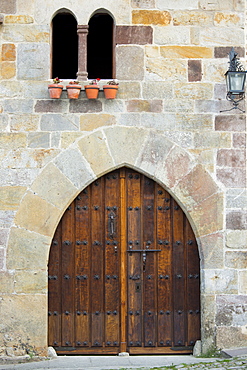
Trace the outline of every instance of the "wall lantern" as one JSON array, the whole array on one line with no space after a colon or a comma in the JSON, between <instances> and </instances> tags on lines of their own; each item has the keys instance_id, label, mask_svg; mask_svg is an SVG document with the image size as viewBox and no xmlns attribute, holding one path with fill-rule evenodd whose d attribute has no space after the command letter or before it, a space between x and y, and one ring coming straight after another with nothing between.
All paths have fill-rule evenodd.
<instances>
[{"instance_id":1,"label":"wall lantern","mask_svg":"<svg viewBox=\"0 0 247 370\"><path fill-rule=\"evenodd\" d=\"M244 68L237 57L238 54L235 52L234 48L232 48L229 54L229 59L230 59L228 71L225 74L226 78L227 92L226 99L233 102L233 108L220 112L230 111L234 109L237 109L244 113L246 112L244 111L238 107L239 102L244 99L245 95L245 85L246 75L247 71L244 70Z\"/></svg>"}]
</instances>

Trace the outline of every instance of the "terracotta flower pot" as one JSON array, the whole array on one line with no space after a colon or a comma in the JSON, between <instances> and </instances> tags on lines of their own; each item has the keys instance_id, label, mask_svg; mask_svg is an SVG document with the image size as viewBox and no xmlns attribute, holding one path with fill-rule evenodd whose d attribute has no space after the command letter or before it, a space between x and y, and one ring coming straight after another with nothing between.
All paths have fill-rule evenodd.
<instances>
[{"instance_id":1,"label":"terracotta flower pot","mask_svg":"<svg viewBox=\"0 0 247 370\"><path fill-rule=\"evenodd\" d=\"M103 88L104 94L106 99L115 99L117 94L118 89L118 85L104 85Z\"/></svg>"},{"instance_id":2,"label":"terracotta flower pot","mask_svg":"<svg viewBox=\"0 0 247 370\"><path fill-rule=\"evenodd\" d=\"M98 96L98 94L100 86L98 85L86 85L85 88L86 95L88 99L96 99Z\"/></svg>"},{"instance_id":3,"label":"terracotta flower pot","mask_svg":"<svg viewBox=\"0 0 247 370\"><path fill-rule=\"evenodd\" d=\"M59 99L61 96L63 88L63 85L55 84L50 84L49 86L48 84L49 95L50 93L50 98L55 99Z\"/></svg>"},{"instance_id":4,"label":"terracotta flower pot","mask_svg":"<svg viewBox=\"0 0 247 370\"><path fill-rule=\"evenodd\" d=\"M80 85L76 84L70 84L66 86L68 97L70 99L78 99L79 95L80 95L81 87Z\"/></svg>"}]
</instances>

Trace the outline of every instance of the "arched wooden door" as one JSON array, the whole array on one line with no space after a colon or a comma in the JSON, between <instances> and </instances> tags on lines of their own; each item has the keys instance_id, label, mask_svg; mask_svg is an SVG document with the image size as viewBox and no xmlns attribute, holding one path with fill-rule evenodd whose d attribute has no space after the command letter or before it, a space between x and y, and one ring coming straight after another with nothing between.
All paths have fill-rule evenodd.
<instances>
[{"instance_id":1,"label":"arched wooden door","mask_svg":"<svg viewBox=\"0 0 247 370\"><path fill-rule=\"evenodd\" d=\"M65 212L57 228L52 243L49 262L49 345L55 347L58 353L93 354L114 354L125 351L135 354L190 353L196 340L200 339L200 272L198 250L194 234L184 213L170 194L154 181L135 171L127 168L114 171L95 181L80 193Z\"/></svg>"}]
</instances>

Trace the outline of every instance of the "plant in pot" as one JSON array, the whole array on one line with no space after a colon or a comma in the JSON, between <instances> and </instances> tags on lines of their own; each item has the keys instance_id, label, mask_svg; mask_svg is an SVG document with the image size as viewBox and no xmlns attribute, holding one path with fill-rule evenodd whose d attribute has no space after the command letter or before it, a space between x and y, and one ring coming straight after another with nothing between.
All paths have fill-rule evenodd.
<instances>
[{"instance_id":1,"label":"plant in pot","mask_svg":"<svg viewBox=\"0 0 247 370\"><path fill-rule=\"evenodd\" d=\"M71 81L70 80L69 85L66 86L68 97L70 99L78 99L78 98L80 94L81 89L81 85L79 85L79 81L75 80L76 81Z\"/></svg>"},{"instance_id":2,"label":"plant in pot","mask_svg":"<svg viewBox=\"0 0 247 370\"><path fill-rule=\"evenodd\" d=\"M106 99L115 99L117 94L119 84L115 78L107 83L107 85L103 85L103 89L104 93Z\"/></svg>"},{"instance_id":3,"label":"plant in pot","mask_svg":"<svg viewBox=\"0 0 247 370\"><path fill-rule=\"evenodd\" d=\"M53 83L48 85L49 95L50 93L50 98L55 99L59 99L61 96L63 88L63 87L64 86L59 83L63 81L57 77L53 79Z\"/></svg>"},{"instance_id":4,"label":"plant in pot","mask_svg":"<svg viewBox=\"0 0 247 370\"><path fill-rule=\"evenodd\" d=\"M92 80L90 84L86 85L85 84L85 89L86 95L88 99L96 99L98 96L98 94L100 87L97 83L100 81L100 78L98 78L93 80Z\"/></svg>"}]
</instances>

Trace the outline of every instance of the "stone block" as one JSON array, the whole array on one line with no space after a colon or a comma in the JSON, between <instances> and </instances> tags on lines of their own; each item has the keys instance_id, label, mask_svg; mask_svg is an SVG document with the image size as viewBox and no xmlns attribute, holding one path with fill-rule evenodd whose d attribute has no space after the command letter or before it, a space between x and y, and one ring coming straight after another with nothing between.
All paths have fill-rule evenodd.
<instances>
[{"instance_id":1,"label":"stone block","mask_svg":"<svg viewBox=\"0 0 247 370\"><path fill-rule=\"evenodd\" d=\"M226 70L226 62L223 62L222 59L214 59L214 61L212 64L212 60L207 60L209 59L205 60L204 60L203 64L204 70L203 79L208 82L217 83L222 84L224 81L224 77Z\"/></svg>"},{"instance_id":2,"label":"stone block","mask_svg":"<svg viewBox=\"0 0 247 370\"><path fill-rule=\"evenodd\" d=\"M31 270L36 269L42 269L46 270L49 252L50 244L50 238L46 236L42 235L20 228L13 227L10 232L9 239L7 254L7 268L11 270L18 269L18 270L25 269Z\"/></svg>"},{"instance_id":3,"label":"stone block","mask_svg":"<svg viewBox=\"0 0 247 370\"><path fill-rule=\"evenodd\" d=\"M213 56L213 49L209 48L210 47L194 46L160 46L160 54L165 58L201 58L203 59L208 58L212 58Z\"/></svg>"},{"instance_id":4,"label":"stone block","mask_svg":"<svg viewBox=\"0 0 247 370\"><path fill-rule=\"evenodd\" d=\"M0 210L0 227L3 228L8 228L12 226L15 215L16 212L12 210L10 212L9 210L7 211Z\"/></svg>"},{"instance_id":5,"label":"stone block","mask_svg":"<svg viewBox=\"0 0 247 370\"><path fill-rule=\"evenodd\" d=\"M19 350L24 348L25 352L30 351L30 350L36 354L45 355L45 348L47 348L47 298L46 294L28 294L24 295L16 294L2 296L0 311L1 317L5 318L2 322L0 340L2 342L8 343L8 347L14 347ZM7 311L9 315L5 315Z\"/></svg>"},{"instance_id":6,"label":"stone block","mask_svg":"<svg viewBox=\"0 0 247 370\"><path fill-rule=\"evenodd\" d=\"M235 269L245 269L247 265L247 251L226 251L225 256L225 263L226 267L227 267Z\"/></svg>"},{"instance_id":7,"label":"stone block","mask_svg":"<svg viewBox=\"0 0 247 370\"><path fill-rule=\"evenodd\" d=\"M226 294L222 295L218 295L216 298L216 306L217 310L216 315L216 326L242 326L246 325L247 315L247 296L241 295L229 295Z\"/></svg>"},{"instance_id":8,"label":"stone block","mask_svg":"<svg viewBox=\"0 0 247 370\"><path fill-rule=\"evenodd\" d=\"M162 104L162 100L142 100L138 99L140 100L130 100L126 103L126 107L128 112L153 112L158 113L162 112L162 108L163 108Z\"/></svg>"},{"instance_id":9,"label":"stone block","mask_svg":"<svg viewBox=\"0 0 247 370\"><path fill-rule=\"evenodd\" d=\"M238 208L247 209L247 190L245 189L240 189L229 189L226 193L226 207L229 208L233 208L237 209Z\"/></svg>"},{"instance_id":10,"label":"stone block","mask_svg":"<svg viewBox=\"0 0 247 370\"><path fill-rule=\"evenodd\" d=\"M244 188L246 185L246 170L243 168L236 168L233 167L229 168L217 168L216 173L217 179L223 183L226 187L231 188Z\"/></svg>"},{"instance_id":11,"label":"stone block","mask_svg":"<svg viewBox=\"0 0 247 370\"><path fill-rule=\"evenodd\" d=\"M215 233L201 238L200 252L201 264L201 268L210 269L223 269L224 267L224 237L222 233Z\"/></svg>"},{"instance_id":12,"label":"stone block","mask_svg":"<svg viewBox=\"0 0 247 370\"><path fill-rule=\"evenodd\" d=\"M156 0L156 6L157 8L162 10L169 9L197 9L198 7L198 1L194 0L191 0L189 4L188 5L188 1L184 0L177 0L173 2L172 2L169 0Z\"/></svg>"},{"instance_id":13,"label":"stone block","mask_svg":"<svg viewBox=\"0 0 247 370\"><path fill-rule=\"evenodd\" d=\"M0 88L0 98L5 98L3 99L9 98L13 98L17 97L21 98L23 97L22 92L23 94L21 83L18 81L14 81L9 80L5 81L1 81ZM3 109L4 103L3 101L2 109Z\"/></svg>"},{"instance_id":14,"label":"stone block","mask_svg":"<svg viewBox=\"0 0 247 370\"><path fill-rule=\"evenodd\" d=\"M26 150L24 149L18 149L9 151L2 162L3 168L11 168L11 167L19 169L28 168L35 169L40 168L44 166L52 160L59 152L59 150L53 149L34 149L30 148Z\"/></svg>"},{"instance_id":15,"label":"stone block","mask_svg":"<svg viewBox=\"0 0 247 370\"><path fill-rule=\"evenodd\" d=\"M217 154L216 165L220 167L245 167L246 161L246 153L244 150L236 149L218 149Z\"/></svg>"},{"instance_id":16,"label":"stone block","mask_svg":"<svg viewBox=\"0 0 247 370\"><path fill-rule=\"evenodd\" d=\"M228 58L230 52L232 48L232 46L226 46L222 47L222 46L217 47L217 45L214 49L214 57L217 58ZM245 54L245 49L242 47L234 47L235 51L237 52L238 56L239 57L243 58Z\"/></svg>"},{"instance_id":17,"label":"stone block","mask_svg":"<svg viewBox=\"0 0 247 370\"><path fill-rule=\"evenodd\" d=\"M156 58L160 56L160 47L155 45L148 45L146 46L145 47L145 53L146 57L151 58Z\"/></svg>"},{"instance_id":18,"label":"stone block","mask_svg":"<svg viewBox=\"0 0 247 370\"><path fill-rule=\"evenodd\" d=\"M200 60L188 60L188 82L197 82L202 80L202 65Z\"/></svg>"},{"instance_id":19,"label":"stone block","mask_svg":"<svg viewBox=\"0 0 247 370\"><path fill-rule=\"evenodd\" d=\"M237 230L233 231L229 231L226 236L226 246L227 248L236 249L247 249L247 230Z\"/></svg>"},{"instance_id":20,"label":"stone block","mask_svg":"<svg viewBox=\"0 0 247 370\"><path fill-rule=\"evenodd\" d=\"M131 6L134 8L155 8L155 0L131 0Z\"/></svg>"},{"instance_id":21,"label":"stone block","mask_svg":"<svg viewBox=\"0 0 247 370\"><path fill-rule=\"evenodd\" d=\"M0 131L6 131L6 129L8 125L8 115L2 114L0 116Z\"/></svg>"},{"instance_id":22,"label":"stone block","mask_svg":"<svg viewBox=\"0 0 247 370\"><path fill-rule=\"evenodd\" d=\"M47 291L47 274L46 270L20 270L22 271L17 270L15 273L15 290L17 294L39 294L46 293Z\"/></svg>"},{"instance_id":23,"label":"stone block","mask_svg":"<svg viewBox=\"0 0 247 370\"><path fill-rule=\"evenodd\" d=\"M189 113L191 113L194 109L194 103L192 100L178 99L174 100L171 96L169 99L169 90L168 93L167 100L163 101L164 111L165 112L171 112L186 113L186 115L182 115L184 116L185 119L187 115ZM177 122L173 122L176 124L181 121L180 120L179 118L177 121L177 118L176 118ZM190 119L186 121L190 121ZM202 115L199 116L202 117ZM165 90L164 93L166 92Z\"/></svg>"},{"instance_id":24,"label":"stone block","mask_svg":"<svg viewBox=\"0 0 247 370\"><path fill-rule=\"evenodd\" d=\"M16 12L16 0L1 0L0 9L0 13L13 14Z\"/></svg>"},{"instance_id":25,"label":"stone block","mask_svg":"<svg viewBox=\"0 0 247 370\"><path fill-rule=\"evenodd\" d=\"M116 26L116 44L134 44L141 45L152 44L153 32L153 30L151 26Z\"/></svg>"},{"instance_id":26,"label":"stone block","mask_svg":"<svg viewBox=\"0 0 247 370\"><path fill-rule=\"evenodd\" d=\"M68 108L69 102L65 100L61 100L57 99L51 100L38 100L36 103L34 108L35 112L40 113L64 113L68 112Z\"/></svg>"},{"instance_id":27,"label":"stone block","mask_svg":"<svg viewBox=\"0 0 247 370\"><path fill-rule=\"evenodd\" d=\"M201 287L202 293L211 294L238 294L238 274L236 270L230 269L207 269L202 271L202 278Z\"/></svg>"},{"instance_id":28,"label":"stone block","mask_svg":"<svg viewBox=\"0 0 247 370\"><path fill-rule=\"evenodd\" d=\"M190 36L189 27L183 26L179 26L175 28L173 27L171 32L171 27L163 27L155 26L154 31L154 43L158 45L186 45L190 44Z\"/></svg>"},{"instance_id":29,"label":"stone block","mask_svg":"<svg viewBox=\"0 0 247 370\"><path fill-rule=\"evenodd\" d=\"M7 44L2 44L2 61L15 61L16 59L16 48L15 44L9 43Z\"/></svg>"},{"instance_id":30,"label":"stone block","mask_svg":"<svg viewBox=\"0 0 247 370\"><path fill-rule=\"evenodd\" d=\"M245 127L246 123L245 119L245 115L240 114L238 115L217 115L215 118L215 130L218 131L245 131Z\"/></svg>"},{"instance_id":31,"label":"stone block","mask_svg":"<svg viewBox=\"0 0 247 370\"><path fill-rule=\"evenodd\" d=\"M15 210L17 209L24 194L26 190L26 187L16 186L5 186L0 188L0 209L3 210Z\"/></svg>"},{"instance_id":32,"label":"stone block","mask_svg":"<svg viewBox=\"0 0 247 370\"><path fill-rule=\"evenodd\" d=\"M184 113L178 113L176 116L176 121L175 126L178 130L183 131L199 131L197 130L204 131L208 131L213 129L213 116L209 114L191 114L187 113L185 116Z\"/></svg>"},{"instance_id":33,"label":"stone block","mask_svg":"<svg viewBox=\"0 0 247 370\"><path fill-rule=\"evenodd\" d=\"M191 210L190 215L194 222L197 228L199 236L215 233L223 229L224 221L224 216L223 218L224 211L224 207L223 194L217 193L206 199L196 206ZM190 203L187 202L187 199L185 199L184 203L188 204L188 210L190 207Z\"/></svg>"},{"instance_id":34,"label":"stone block","mask_svg":"<svg viewBox=\"0 0 247 370\"><path fill-rule=\"evenodd\" d=\"M190 171L193 164L190 155L183 149L175 145L169 152L165 160L160 162L157 167L157 172L162 180L168 188L173 188L178 181L182 178ZM176 171L173 169L176 168Z\"/></svg>"},{"instance_id":35,"label":"stone block","mask_svg":"<svg viewBox=\"0 0 247 370\"><path fill-rule=\"evenodd\" d=\"M144 51L142 47L138 46L130 46L124 45L116 47L116 77L121 80L142 80L144 76ZM121 99L121 95L117 96Z\"/></svg>"},{"instance_id":36,"label":"stone block","mask_svg":"<svg viewBox=\"0 0 247 370\"><path fill-rule=\"evenodd\" d=\"M14 62L2 62L1 69L1 73L3 78L5 79L9 79L13 78L16 74L16 66Z\"/></svg>"},{"instance_id":37,"label":"stone block","mask_svg":"<svg viewBox=\"0 0 247 370\"><path fill-rule=\"evenodd\" d=\"M169 131L174 129L175 115L173 114L162 113L158 114L154 113L142 113L141 118L141 126L162 131Z\"/></svg>"},{"instance_id":38,"label":"stone block","mask_svg":"<svg viewBox=\"0 0 247 370\"><path fill-rule=\"evenodd\" d=\"M102 110L102 102L98 100L93 99L91 100L84 100L78 99L80 100L72 100L70 101L69 112L72 113L94 113L101 112Z\"/></svg>"},{"instance_id":39,"label":"stone block","mask_svg":"<svg viewBox=\"0 0 247 370\"><path fill-rule=\"evenodd\" d=\"M208 10L234 10L234 2L231 0L210 0L200 0L199 2L199 6L201 9Z\"/></svg>"},{"instance_id":40,"label":"stone block","mask_svg":"<svg viewBox=\"0 0 247 370\"><path fill-rule=\"evenodd\" d=\"M42 131L78 131L79 129L79 117L75 116L76 115L64 114L65 115L59 114L44 114L41 116L40 127Z\"/></svg>"},{"instance_id":41,"label":"stone block","mask_svg":"<svg viewBox=\"0 0 247 370\"><path fill-rule=\"evenodd\" d=\"M17 78L21 80L46 80L50 77L48 75L49 71L48 67L50 63L50 47L48 43L44 43L40 42L40 43L31 42L29 43L20 43L18 47L17 56Z\"/></svg>"},{"instance_id":42,"label":"stone block","mask_svg":"<svg viewBox=\"0 0 247 370\"><path fill-rule=\"evenodd\" d=\"M30 53L32 48L37 50L33 51L37 54L39 50L36 49L37 46L43 47L42 44L43 42L48 48L48 55L44 57L49 58L49 52L50 32L49 25L33 25L15 24L15 27L11 24L6 24L3 31L3 40L7 42L17 43L31 43L29 51ZM30 57L34 58L34 55L31 54ZM18 45L18 49L22 46L20 45L22 44ZM40 53L39 57L42 57L42 53ZM46 80L50 77L47 77ZM42 58L40 61L41 62Z\"/></svg>"},{"instance_id":43,"label":"stone block","mask_svg":"<svg viewBox=\"0 0 247 370\"><path fill-rule=\"evenodd\" d=\"M38 169L28 168L23 169L17 168L19 169L7 168L2 168L1 171L0 185L3 186L7 186L11 185L12 186L29 186L37 175L38 173Z\"/></svg>"},{"instance_id":44,"label":"stone block","mask_svg":"<svg viewBox=\"0 0 247 370\"><path fill-rule=\"evenodd\" d=\"M171 104L171 100L169 99L172 99L173 93L172 83L169 83L161 81L147 81L149 82L144 82L142 86L142 90L143 98L146 99L164 99L169 101L169 104Z\"/></svg>"},{"instance_id":45,"label":"stone block","mask_svg":"<svg viewBox=\"0 0 247 370\"><path fill-rule=\"evenodd\" d=\"M124 113L123 115L122 113L118 119L118 123L121 125L126 126L131 126L135 127L140 126L141 118L141 114L139 113Z\"/></svg>"},{"instance_id":46,"label":"stone block","mask_svg":"<svg viewBox=\"0 0 247 370\"><path fill-rule=\"evenodd\" d=\"M247 347L247 339L246 324L242 327L238 326L240 327L223 326L217 327L216 332L216 342L217 348L232 348Z\"/></svg>"},{"instance_id":47,"label":"stone block","mask_svg":"<svg viewBox=\"0 0 247 370\"><path fill-rule=\"evenodd\" d=\"M116 118L114 115L106 114L85 114L80 116L80 130L83 131L92 131L100 127L107 126L111 126L116 124Z\"/></svg>"},{"instance_id":48,"label":"stone block","mask_svg":"<svg viewBox=\"0 0 247 370\"><path fill-rule=\"evenodd\" d=\"M6 16L5 17L5 24L11 23L16 24L27 24L34 23L34 18L29 15L8 15Z\"/></svg>"},{"instance_id":49,"label":"stone block","mask_svg":"<svg viewBox=\"0 0 247 370\"><path fill-rule=\"evenodd\" d=\"M227 229L236 230L247 230L247 211L228 211L226 215L226 227Z\"/></svg>"},{"instance_id":50,"label":"stone block","mask_svg":"<svg viewBox=\"0 0 247 370\"><path fill-rule=\"evenodd\" d=\"M127 82L121 82L121 85L118 92L118 98L121 99L131 99L140 98L141 96L141 87L140 82L134 82L131 81Z\"/></svg>"},{"instance_id":51,"label":"stone block","mask_svg":"<svg viewBox=\"0 0 247 370\"><path fill-rule=\"evenodd\" d=\"M7 293L12 294L15 292L14 281L15 281L14 274L13 272L9 272L5 271L6 272L0 272L0 281L1 291L1 295Z\"/></svg>"},{"instance_id":52,"label":"stone block","mask_svg":"<svg viewBox=\"0 0 247 370\"><path fill-rule=\"evenodd\" d=\"M0 246L5 247L6 247L7 242L8 240L9 234L9 230L7 229L1 229L0 227Z\"/></svg>"},{"instance_id":53,"label":"stone block","mask_svg":"<svg viewBox=\"0 0 247 370\"><path fill-rule=\"evenodd\" d=\"M5 254L5 249L1 247L0 248L0 271L3 270L5 270L6 259Z\"/></svg>"},{"instance_id":54,"label":"stone block","mask_svg":"<svg viewBox=\"0 0 247 370\"><path fill-rule=\"evenodd\" d=\"M94 176L93 172L90 172L89 167L88 169L88 164L85 159L82 155L80 151L75 149L69 149L59 154L54 162L61 172L70 180L73 185L79 189L81 189L87 185L92 181Z\"/></svg>"},{"instance_id":55,"label":"stone block","mask_svg":"<svg viewBox=\"0 0 247 370\"><path fill-rule=\"evenodd\" d=\"M7 113L15 113L19 114L24 113L32 113L33 111L33 100L21 99L6 99L4 102L4 111Z\"/></svg>"},{"instance_id":56,"label":"stone block","mask_svg":"<svg viewBox=\"0 0 247 370\"><path fill-rule=\"evenodd\" d=\"M37 194L44 199L58 208L63 209L66 205L67 199L72 197L77 192L77 188L69 181L53 163L51 163L46 166L42 172L42 175L37 178L32 185L31 189Z\"/></svg>"},{"instance_id":57,"label":"stone block","mask_svg":"<svg viewBox=\"0 0 247 370\"><path fill-rule=\"evenodd\" d=\"M206 26L213 26L213 16L211 12L208 12L196 10L182 10L178 11L173 12L173 25L176 26L200 26L203 24L204 28Z\"/></svg>"},{"instance_id":58,"label":"stone block","mask_svg":"<svg viewBox=\"0 0 247 370\"><path fill-rule=\"evenodd\" d=\"M146 60L146 80L167 81L168 83L183 82L187 82L187 61L182 59L177 59L154 58ZM176 74L173 72L176 71Z\"/></svg>"},{"instance_id":59,"label":"stone block","mask_svg":"<svg viewBox=\"0 0 247 370\"><path fill-rule=\"evenodd\" d=\"M45 235L52 237L54 232L54 228L61 216L61 210L60 210L45 200L36 195L31 193L27 193L23 199L18 210L16 214L15 221L15 225L40 234ZM64 195L62 193L62 198Z\"/></svg>"},{"instance_id":60,"label":"stone block","mask_svg":"<svg viewBox=\"0 0 247 370\"><path fill-rule=\"evenodd\" d=\"M195 148L217 148L215 149L222 148L230 148L231 146L231 135L227 133L210 132L204 133L195 133L194 141L195 145Z\"/></svg>"},{"instance_id":61,"label":"stone block","mask_svg":"<svg viewBox=\"0 0 247 370\"><path fill-rule=\"evenodd\" d=\"M203 353L207 352L208 349L212 348L213 342L214 342L215 328L215 312L216 310L215 295L205 294L202 293L201 296L201 331L203 340L202 341L202 349Z\"/></svg>"},{"instance_id":62,"label":"stone block","mask_svg":"<svg viewBox=\"0 0 247 370\"><path fill-rule=\"evenodd\" d=\"M50 146L50 133L46 132L34 132L28 134L28 147L33 148L49 148Z\"/></svg>"},{"instance_id":63,"label":"stone block","mask_svg":"<svg viewBox=\"0 0 247 370\"><path fill-rule=\"evenodd\" d=\"M229 101L225 100L196 100L195 103L195 112L202 113L213 113L217 114L221 111L228 110L231 108Z\"/></svg>"},{"instance_id":64,"label":"stone block","mask_svg":"<svg viewBox=\"0 0 247 370\"><path fill-rule=\"evenodd\" d=\"M170 24L172 19L171 15L168 11L150 10L135 10L133 11L132 12L132 22L133 24L154 25L165 26Z\"/></svg>"},{"instance_id":65,"label":"stone block","mask_svg":"<svg viewBox=\"0 0 247 370\"><path fill-rule=\"evenodd\" d=\"M240 27L244 27L244 19L240 15L235 13L221 12L216 12L214 16L214 24L217 26L226 26L235 27L233 26Z\"/></svg>"},{"instance_id":66,"label":"stone block","mask_svg":"<svg viewBox=\"0 0 247 370\"><path fill-rule=\"evenodd\" d=\"M233 147L236 148L245 148L246 142L246 135L243 133L233 133L233 137L232 139L233 143Z\"/></svg>"},{"instance_id":67,"label":"stone block","mask_svg":"<svg viewBox=\"0 0 247 370\"><path fill-rule=\"evenodd\" d=\"M247 295L247 270L245 269L246 270L239 271L239 293L242 294Z\"/></svg>"},{"instance_id":68,"label":"stone block","mask_svg":"<svg viewBox=\"0 0 247 370\"><path fill-rule=\"evenodd\" d=\"M154 176L155 172L158 172L157 165L164 163L167 156L174 144L170 141L163 135L157 135L153 133L155 132L150 132L144 147L141 154L138 159L137 166L151 175Z\"/></svg>"},{"instance_id":69,"label":"stone block","mask_svg":"<svg viewBox=\"0 0 247 370\"><path fill-rule=\"evenodd\" d=\"M0 133L0 145L1 149L11 149L22 148L26 147L26 135L23 133Z\"/></svg>"},{"instance_id":70,"label":"stone block","mask_svg":"<svg viewBox=\"0 0 247 370\"><path fill-rule=\"evenodd\" d=\"M37 131L39 122L39 116L34 114L20 114L16 115L12 115L10 118L10 131L12 132L33 131Z\"/></svg>"},{"instance_id":71,"label":"stone block","mask_svg":"<svg viewBox=\"0 0 247 370\"><path fill-rule=\"evenodd\" d=\"M176 98L187 99L199 100L203 99L203 100L207 99L211 99L213 96L213 85L209 83L202 83L198 84L190 83L176 83L174 87L174 93Z\"/></svg>"},{"instance_id":72,"label":"stone block","mask_svg":"<svg viewBox=\"0 0 247 370\"><path fill-rule=\"evenodd\" d=\"M80 132L64 132L66 133L61 132L61 148L66 148L70 145L74 143L78 138L82 137L82 133Z\"/></svg>"},{"instance_id":73,"label":"stone block","mask_svg":"<svg viewBox=\"0 0 247 370\"><path fill-rule=\"evenodd\" d=\"M60 146L61 133L59 132L52 132L51 135L51 147L59 148Z\"/></svg>"},{"instance_id":74,"label":"stone block","mask_svg":"<svg viewBox=\"0 0 247 370\"><path fill-rule=\"evenodd\" d=\"M238 45L242 45L245 43L244 38L244 30L240 28L238 28L238 32L236 32L236 28L232 27L214 27L208 28L210 27L206 27L201 29L200 34L200 40L202 45L207 46L214 46L218 47L221 46Z\"/></svg>"},{"instance_id":75,"label":"stone block","mask_svg":"<svg viewBox=\"0 0 247 370\"><path fill-rule=\"evenodd\" d=\"M138 157L139 153L145 142L147 136L147 132L141 128L131 127L121 127L117 128L107 128L104 130L109 148L110 152L112 155L115 164L127 164L134 165Z\"/></svg>"},{"instance_id":76,"label":"stone block","mask_svg":"<svg viewBox=\"0 0 247 370\"><path fill-rule=\"evenodd\" d=\"M105 99L104 103L103 104L103 111L106 113L115 113L124 112L125 110L125 105L123 100L119 100L113 99L115 100L109 99Z\"/></svg>"},{"instance_id":77,"label":"stone block","mask_svg":"<svg viewBox=\"0 0 247 370\"><path fill-rule=\"evenodd\" d=\"M106 137L101 131L97 131L85 137L84 137L78 141L78 146L83 155L86 159L91 167L92 170L96 175L101 174L105 171L107 171L114 166L114 162L111 154L109 151L109 147ZM100 155L100 161L99 158L99 153Z\"/></svg>"}]
</instances>

